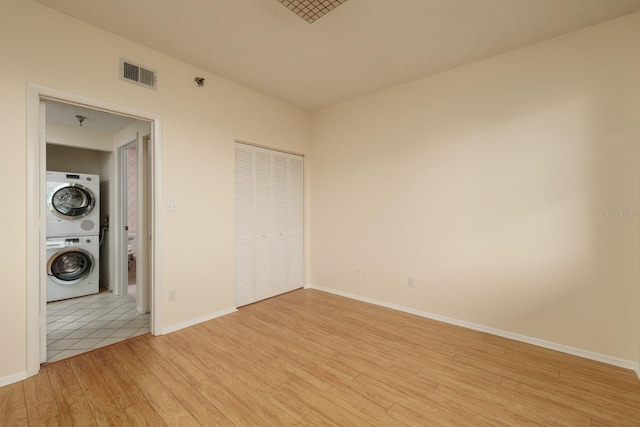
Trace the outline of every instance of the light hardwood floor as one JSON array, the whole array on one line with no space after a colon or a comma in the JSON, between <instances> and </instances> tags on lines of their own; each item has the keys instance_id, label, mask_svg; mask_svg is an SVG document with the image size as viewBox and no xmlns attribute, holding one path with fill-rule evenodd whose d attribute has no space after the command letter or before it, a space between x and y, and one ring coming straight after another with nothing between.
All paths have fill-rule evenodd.
<instances>
[{"instance_id":1,"label":"light hardwood floor","mask_svg":"<svg viewBox=\"0 0 640 427\"><path fill-rule=\"evenodd\" d=\"M36 425L267 426L406 426L525 426L640 426L640 382L633 372L530 345L311 290L300 290L242 308L236 313L160 337L146 335L67 360L43 366L39 375L0 389L0 424L4 426Z\"/></svg>"}]
</instances>

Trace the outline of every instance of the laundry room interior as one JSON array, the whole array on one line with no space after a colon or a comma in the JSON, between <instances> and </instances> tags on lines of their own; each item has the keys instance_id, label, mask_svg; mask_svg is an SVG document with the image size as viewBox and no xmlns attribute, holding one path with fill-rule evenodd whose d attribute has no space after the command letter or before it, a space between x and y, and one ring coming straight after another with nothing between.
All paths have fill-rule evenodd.
<instances>
[{"instance_id":1,"label":"laundry room interior","mask_svg":"<svg viewBox=\"0 0 640 427\"><path fill-rule=\"evenodd\" d=\"M141 235L147 241L148 220L148 149L152 124L147 121L47 99L45 103L46 113L46 197L47 220L46 235L47 247L46 266L47 298L47 362L55 361L149 332L149 297L147 247L138 243ZM64 210L75 211L76 216ZM63 205L59 210L56 203Z\"/></svg>"}]
</instances>

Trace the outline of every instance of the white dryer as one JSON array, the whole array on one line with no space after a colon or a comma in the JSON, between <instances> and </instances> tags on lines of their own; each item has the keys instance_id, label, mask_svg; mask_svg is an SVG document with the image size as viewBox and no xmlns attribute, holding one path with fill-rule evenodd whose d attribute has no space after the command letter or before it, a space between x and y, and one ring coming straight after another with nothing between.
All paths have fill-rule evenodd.
<instances>
[{"instance_id":1,"label":"white dryer","mask_svg":"<svg viewBox=\"0 0 640 427\"><path fill-rule=\"evenodd\" d=\"M47 206L47 216L46 233L47 237L60 237L84 235L98 235L100 231L100 184L99 175L83 174L65 172L47 171L47 184L46 188Z\"/></svg>"},{"instance_id":2,"label":"white dryer","mask_svg":"<svg viewBox=\"0 0 640 427\"><path fill-rule=\"evenodd\" d=\"M49 237L46 241L46 250L47 262L46 266L47 276L47 302L94 294L99 292L99 237L93 236Z\"/></svg>"}]
</instances>

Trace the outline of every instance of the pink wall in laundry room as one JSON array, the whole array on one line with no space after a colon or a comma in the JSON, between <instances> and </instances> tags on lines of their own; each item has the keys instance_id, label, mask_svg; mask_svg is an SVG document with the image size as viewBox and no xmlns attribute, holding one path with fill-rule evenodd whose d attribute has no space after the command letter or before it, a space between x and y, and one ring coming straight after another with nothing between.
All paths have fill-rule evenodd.
<instances>
[{"instance_id":1,"label":"pink wall in laundry room","mask_svg":"<svg viewBox=\"0 0 640 427\"><path fill-rule=\"evenodd\" d=\"M128 227L129 235L137 233L137 204L136 200L137 190L137 166L138 158L136 149L132 148L127 150L127 205Z\"/></svg>"}]
</instances>

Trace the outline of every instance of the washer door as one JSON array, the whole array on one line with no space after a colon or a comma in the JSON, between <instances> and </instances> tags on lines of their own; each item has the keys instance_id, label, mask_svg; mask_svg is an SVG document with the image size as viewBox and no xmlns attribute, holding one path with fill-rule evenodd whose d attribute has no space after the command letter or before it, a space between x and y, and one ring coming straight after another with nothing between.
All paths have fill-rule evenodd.
<instances>
[{"instance_id":1,"label":"washer door","mask_svg":"<svg viewBox=\"0 0 640 427\"><path fill-rule=\"evenodd\" d=\"M47 274L56 282L63 285L72 285L87 277L93 270L95 261L93 256L85 250L80 248L66 248L55 253L49 260L47 264Z\"/></svg>"},{"instance_id":2,"label":"washer door","mask_svg":"<svg viewBox=\"0 0 640 427\"><path fill-rule=\"evenodd\" d=\"M88 188L79 184L71 183L64 183L54 188L49 195L48 200L48 206L50 211L57 216L63 219L76 219L81 218L89 214L95 206L95 196Z\"/></svg>"}]
</instances>

